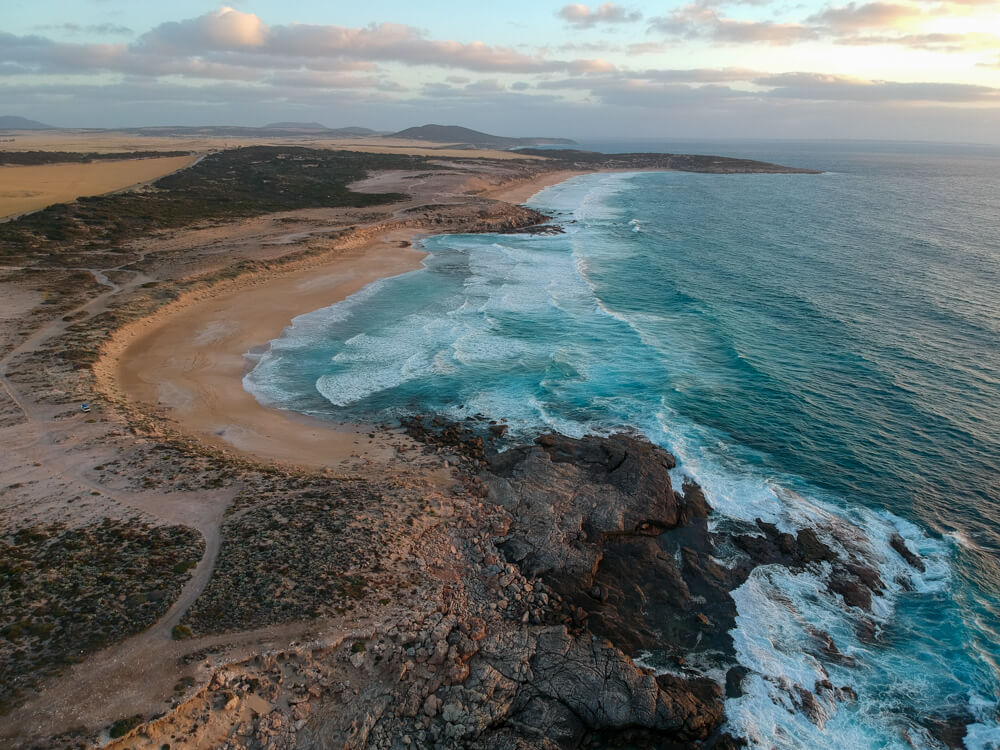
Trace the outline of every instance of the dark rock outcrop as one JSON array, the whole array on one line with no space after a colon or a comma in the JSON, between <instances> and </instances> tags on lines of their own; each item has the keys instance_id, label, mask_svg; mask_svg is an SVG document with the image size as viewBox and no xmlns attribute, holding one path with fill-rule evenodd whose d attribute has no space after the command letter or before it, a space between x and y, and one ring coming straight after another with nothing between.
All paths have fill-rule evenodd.
<instances>
[{"instance_id":1,"label":"dark rock outcrop","mask_svg":"<svg viewBox=\"0 0 1000 750\"><path fill-rule=\"evenodd\" d=\"M712 560L714 548L707 527L708 505L700 488L688 483L681 494L673 490L669 472L675 465L672 455L647 441L620 434L605 438L591 437L576 440L557 435L541 435L534 446L514 449L491 460L490 498L508 510L513 521L500 547L509 561L518 564L526 574L540 577L576 611L585 615L590 630L609 639L629 653L665 648L680 659L689 658L694 649L732 653L729 631L736 613L729 593L743 578Z\"/></svg>"},{"instance_id":2,"label":"dark rock outcrop","mask_svg":"<svg viewBox=\"0 0 1000 750\"><path fill-rule=\"evenodd\" d=\"M495 444L505 435L501 425L472 417L460 426L440 420L407 422L408 431L436 451L448 447L463 461L458 472L492 515L491 533L483 533L473 555L479 563L418 633L410 635L400 661L388 660L363 678L362 714L346 712L336 703L318 713L298 734L298 747L390 746L403 735L415 745L472 748L691 747L737 748L743 742L722 732L725 698L740 696L748 670L736 663L731 635L737 612L731 593L760 564L829 571L828 586L849 605L866 609L883 586L876 571L860 562L857 555L825 541L810 527L788 533L762 520L727 531L709 531L710 506L699 486L687 482L679 493L671 485L672 455L645 440L623 434L575 439L549 434L497 454ZM814 686L787 685L789 702L820 726L831 703L856 700L852 690L823 680ZM816 657L850 666L853 660L840 652L829 635L817 629L808 648ZM645 651L664 669L653 670L633 659ZM726 676L724 686L704 676L709 669ZM719 563L720 548L733 567Z\"/></svg>"},{"instance_id":3,"label":"dark rock outcrop","mask_svg":"<svg viewBox=\"0 0 1000 750\"><path fill-rule=\"evenodd\" d=\"M913 568L921 572L925 572L926 567L922 560L914 553L909 549L902 537L898 534L893 534L890 539L890 546Z\"/></svg>"}]
</instances>

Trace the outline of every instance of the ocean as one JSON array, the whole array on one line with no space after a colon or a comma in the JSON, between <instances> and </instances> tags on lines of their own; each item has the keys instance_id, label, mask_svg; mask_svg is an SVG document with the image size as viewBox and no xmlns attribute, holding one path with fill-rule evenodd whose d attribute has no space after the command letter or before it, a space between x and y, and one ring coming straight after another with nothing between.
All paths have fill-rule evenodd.
<instances>
[{"instance_id":1,"label":"ocean","mask_svg":"<svg viewBox=\"0 0 1000 750\"><path fill-rule=\"evenodd\" d=\"M567 230L560 235L445 235L426 238L424 269L375 283L339 304L296 318L245 378L245 387L264 404L336 419L388 420L409 413L507 418L515 438L555 429L570 435L637 429L678 456L677 481L688 475L703 485L717 520L763 518L786 530L816 525L827 538L847 538L881 572L888 591L874 602L879 638L873 643L858 639L856 614L826 590L822 571L794 574L783 568L759 568L735 594L739 614L733 635L739 661L750 670L743 696L725 704L729 728L760 748L940 748L933 725L968 722L967 748L1000 747L1000 148L876 142L593 142L582 147L606 151L666 151L741 156L826 171L819 175L712 175L650 172L581 176L542 191L528 201ZM796 684L809 689L824 678L856 690L857 702L823 703L818 722L794 710ZM801 648L819 627L850 660L823 662ZM928 569L915 575L887 543L896 532L924 557Z\"/></svg>"}]
</instances>

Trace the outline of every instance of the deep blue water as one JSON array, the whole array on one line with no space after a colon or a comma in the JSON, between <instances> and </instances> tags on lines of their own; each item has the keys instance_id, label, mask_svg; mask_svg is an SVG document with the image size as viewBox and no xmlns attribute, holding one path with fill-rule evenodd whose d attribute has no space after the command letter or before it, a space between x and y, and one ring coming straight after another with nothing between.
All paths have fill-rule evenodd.
<instances>
[{"instance_id":1,"label":"deep blue water","mask_svg":"<svg viewBox=\"0 0 1000 750\"><path fill-rule=\"evenodd\" d=\"M584 145L604 150L663 150L743 156L826 170L823 175L710 175L659 173L584 176L545 190L530 201L568 229L559 236L452 235L427 238L425 269L376 283L343 303L298 318L246 378L246 385L263 403L331 417L385 418L409 412L505 417L522 437L553 428L573 435L625 427L641 430L679 456L678 475L691 475L703 485L719 520L763 518L789 529L817 525L829 542L880 567L890 590L875 603L880 637L874 646L854 636L860 616L826 593L823 572L793 575L782 569L759 569L736 594L740 615L734 636L740 660L752 671L745 697L726 702L731 727L761 747L940 747L925 725L944 716L971 715L967 747L1000 747L997 713L1000 684L1000 171L1000 149L912 144L681 142ZM824 677L857 690L858 702L826 702L819 726L794 710L795 684L810 689ZM849 668L801 652L810 628L821 628L857 663ZM928 571L918 576L887 545L894 531L928 559Z\"/></svg>"}]
</instances>

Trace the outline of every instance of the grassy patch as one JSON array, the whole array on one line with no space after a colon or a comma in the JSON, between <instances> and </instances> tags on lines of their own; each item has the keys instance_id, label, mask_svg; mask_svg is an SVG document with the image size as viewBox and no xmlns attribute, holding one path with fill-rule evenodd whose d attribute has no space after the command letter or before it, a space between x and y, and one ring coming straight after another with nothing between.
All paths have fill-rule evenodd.
<instances>
[{"instance_id":1,"label":"grassy patch","mask_svg":"<svg viewBox=\"0 0 1000 750\"><path fill-rule=\"evenodd\" d=\"M184 527L149 526L141 523L108 520L80 528L67 529L60 526L23 528L0 542L0 704L16 701L43 676L56 672L64 665L78 662L88 654L146 628L162 616L179 594L192 558L201 554L203 543L198 533Z\"/></svg>"},{"instance_id":2,"label":"grassy patch","mask_svg":"<svg viewBox=\"0 0 1000 750\"><path fill-rule=\"evenodd\" d=\"M357 514L378 507L382 496L362 484L317 481L316 486L305 482L297 493L281 488L277 497L224 524L222 546L209 585L184 618L200 635L330 615L349 609L372 594L376 587L368 571L375 571L391 542L380 525L355 521ZM267 498L268 491L260 487L253 492L259 498Z\"/></svg>"},{"instance_id":3,"label":"grassy patch","mask_svg":"<svg viewBox=\"0 0 1000 750\"><path fill-rule=\"evenodd\" d=\"M193 637L193 632L187 625L179 624L174 626L171 632L171 635L174 640L185 640Z\"/></svg>"}]
</instances>

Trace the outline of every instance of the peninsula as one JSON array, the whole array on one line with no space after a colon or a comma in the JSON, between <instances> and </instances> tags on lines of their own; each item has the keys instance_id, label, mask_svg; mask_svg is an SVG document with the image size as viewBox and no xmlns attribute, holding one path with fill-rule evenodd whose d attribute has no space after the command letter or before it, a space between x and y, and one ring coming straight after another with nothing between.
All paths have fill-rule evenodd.
<instances>
[{"instance_id":1,"label":"peninsula","mask_svg":"<svg viewBox=\"0 0 1000 750\"><path fill-rule=\"evenodd\" d=\"M626 742L641 746L739 746L723 729L723 700L739 692L743 676L729 636L736 610L730 594L758 564L830 566L831 588L863 612L881 585L877 573L822 543L809 528L792 537L767 524L709 531L709 504L697 485L671 486L672 455L633 435L572 439L551 433L522 446L507 444L503 421L471 418L461 425L418 415L400 425L331 424L263 407L241 388L245 354L275 338L294 316L341 300L373 280L420 267L419 237L437 233L548 231L547 217L521 204L543 187L589 171L655 169L722 173L808 173L812 171L740 159L672 154L600 154L575 150L477 151L356 135L347 143L270 142L233 148L220 141L70 134L63 142L46 130L15 144L24 155L0 154L0 170L90 160L97 151L139 159L181 150L188 161L177 171L123 190L61 203L0 223L0 437L6 449L0 459L0 740L5 747L219 748L310 747L577 747ZM799 696L798 710L817 716L824 701L852 701L851 690L828 681ZM721 547L739 551L741 563L724 568L714 554ZM915 570L924 564L899 538L892 546ZM651 667L640 656L664 648L669 664ZM814 647L828 655L833 640L817 631Z\"/></svg>"}]
</instances>

